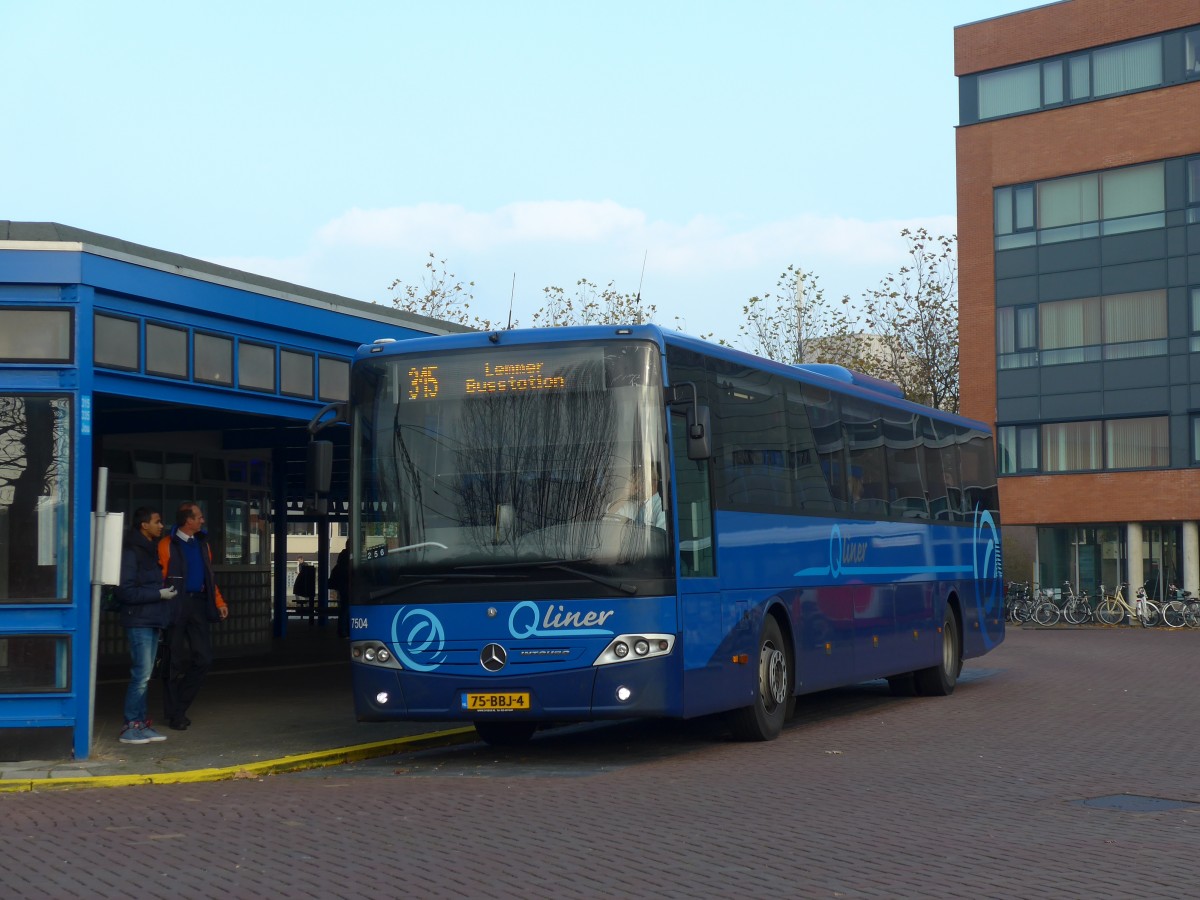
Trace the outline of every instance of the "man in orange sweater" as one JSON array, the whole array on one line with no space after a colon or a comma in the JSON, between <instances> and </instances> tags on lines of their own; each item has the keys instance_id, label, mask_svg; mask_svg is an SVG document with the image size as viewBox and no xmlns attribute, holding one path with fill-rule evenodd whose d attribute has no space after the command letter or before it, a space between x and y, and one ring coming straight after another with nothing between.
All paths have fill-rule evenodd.
<instances>
[{"instance_id":1,"label":"man in orange sweater","mask_svg":"<svg viewBox=\"0 0 1200 900\"><path fill-rule=\"evenodd\" d=\"M158 556L165 582L177 588L179 600L175 617L167 630L162 671L164 682L164 716L171 730L185 730L191 723L186 712L196 697L213 658L210 623L224 621L228 615L228 608L215 582L204 516L198 504L188 500L177 509L175 527L158 542Z\"/></svg>"}]
</instances>

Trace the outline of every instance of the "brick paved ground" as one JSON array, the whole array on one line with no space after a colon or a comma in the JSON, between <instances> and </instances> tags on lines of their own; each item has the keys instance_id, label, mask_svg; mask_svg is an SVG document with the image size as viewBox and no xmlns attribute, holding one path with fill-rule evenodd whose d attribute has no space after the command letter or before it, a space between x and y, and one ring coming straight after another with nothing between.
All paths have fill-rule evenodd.
<instances>
[{"instance_id":1,"label":"brick paved ground","mask_svg":"<svg viewBox=\"0 0 1200 900\"><path fill-rule=\"evenodd\" d=\"M1200 737L1196 677L1200 632L1128 629L1014 631L1000 651L969 665L958 691L950 699L890 698L879 684L803 700L797 718L773 744L730 743L712 724L642 724L545 734L523 750L447 749L321 772L233 782L0 796L0 883L5 897L743 897L1179 897L1193 894L1200 823L1200 789L1189 764ZM1118 793L1190 801L1194 807L1148 813L1095 808L1080 801Z\"/></svg>"}]
</instances>

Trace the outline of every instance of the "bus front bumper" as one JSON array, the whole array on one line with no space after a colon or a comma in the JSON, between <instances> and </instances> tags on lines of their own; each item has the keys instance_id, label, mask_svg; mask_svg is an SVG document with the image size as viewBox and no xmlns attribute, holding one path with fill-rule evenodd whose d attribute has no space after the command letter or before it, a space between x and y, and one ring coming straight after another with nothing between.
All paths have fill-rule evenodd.
<instances>
[{"instance_id":1,"label":"bus front bumper","mask_svg":"<svg viewBox=\"0 0 1200 900\"><path fill-rule=\"evenodd\" d=\"M486 717L509 716L540 721L580 721L682 715L682 682L674 655L661 658L600 666L488 678L438 673L421 673L352 662L356 713L359 721L470 721ZM526 700L524 708L477 709L470 706L472 694Z\"/></svg>"}]
</instances>

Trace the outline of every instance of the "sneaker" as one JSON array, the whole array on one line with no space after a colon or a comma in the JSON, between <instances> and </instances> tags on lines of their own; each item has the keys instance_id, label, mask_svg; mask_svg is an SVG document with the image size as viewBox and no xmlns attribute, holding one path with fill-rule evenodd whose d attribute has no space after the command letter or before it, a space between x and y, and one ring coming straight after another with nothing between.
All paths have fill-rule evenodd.
<instances>
[{"instance_id":1,"label":"sneaker","mask_svg":"<svg viewBox=\"0 0 1200 900\"><path fill-rule=\"evenodd\" d=\"M127 724L125 728L120 734L119 741L126 744L145 744L150 742L151 738L147 736L141 727L139 727L139 723L133 722Z\"/></svg>"},{"instance_id":2,"label":"sneaker","mask_svg":"<svg viewBox=\"0 0 1200 900\"><path fill-rule=\"evenodd\" d=\"M160 733L151 727L150 723L147 722L142 725L141 731L143 736L150 742L159 742L167 740L166 736Z\"/></svg>"}]
</instances>

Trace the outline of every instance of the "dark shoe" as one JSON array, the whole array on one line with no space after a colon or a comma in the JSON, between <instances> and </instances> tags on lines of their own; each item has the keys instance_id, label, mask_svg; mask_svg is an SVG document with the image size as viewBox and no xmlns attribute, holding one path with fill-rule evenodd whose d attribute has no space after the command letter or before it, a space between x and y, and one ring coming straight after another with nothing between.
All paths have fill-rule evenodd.
<instances>
[{"instance_id":1,"label":"dark shoe","mask_svg":"<svg viewBox=\"0 0 1200 900\"><path fill-rule=\"evenodd\" d=\"M182 731L188 729L188 723L186 719L172 719L167 723L172 730Z\"/></svg>"}]
</instances>

